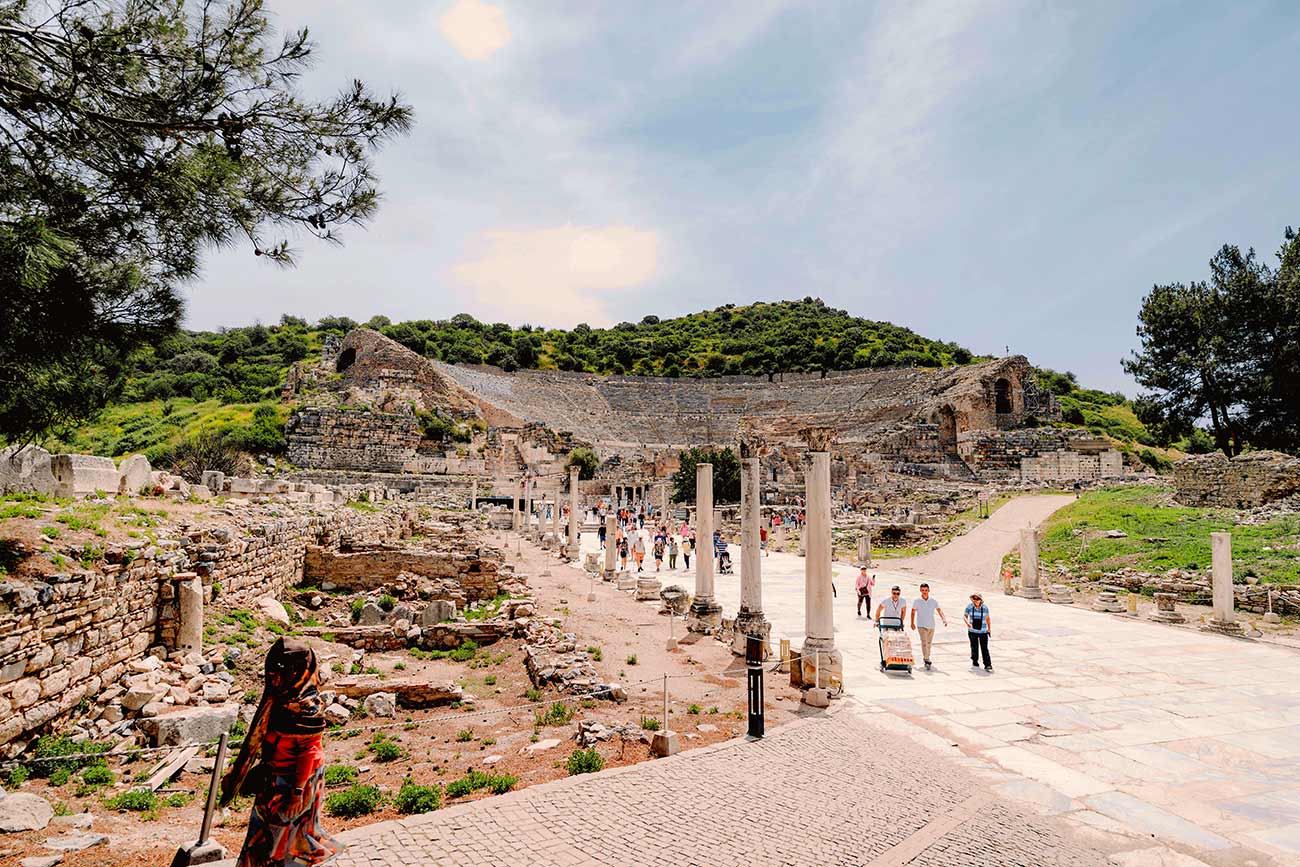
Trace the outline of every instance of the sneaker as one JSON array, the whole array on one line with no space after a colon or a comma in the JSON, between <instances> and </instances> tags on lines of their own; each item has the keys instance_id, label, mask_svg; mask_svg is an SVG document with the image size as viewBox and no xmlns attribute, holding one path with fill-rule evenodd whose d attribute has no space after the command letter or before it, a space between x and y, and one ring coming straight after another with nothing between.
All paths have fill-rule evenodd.
<instances>
[{"instance_id":1,"label":"sneaker","mask_svg":"<svg viewBox=\"0 0 1300 867\"><path fill-rule=\"evenodd\" d=\"M932 664L930 660L925 660L924 665L927 670L931 670Z\"/></svg>"},{"instance_id":2,"label":"sneaker","mask_svg":"<svg viewBox=\"0 0 1300 867\"><path fill-rule=\"evenodd\" d=\"M977 661L973 661L971 665L972 668L979 668L979 664Z\"/></svg>"},{"instance_id":3,"label":"sneaker","mask_svg":"<svg viewBox=\"0 0 1300 867\"><path fill-rule=\"evenodd\" d=\"M992 672L994 668L990 665L984 667L984 670L988 672Z\"/></svg>"}]
</instances>

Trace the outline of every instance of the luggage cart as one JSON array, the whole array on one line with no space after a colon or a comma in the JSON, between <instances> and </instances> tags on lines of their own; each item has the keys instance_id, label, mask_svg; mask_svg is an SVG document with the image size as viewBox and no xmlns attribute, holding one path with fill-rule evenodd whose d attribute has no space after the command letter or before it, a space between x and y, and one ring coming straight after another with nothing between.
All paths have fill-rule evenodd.
<instances>
[{"instance_id":1,"label":"luggage cart","mask_svg":"<svg viewBox=\"0 0 1300 867\"><path fill-rule=\"evenodd\" d=\"M914 662L910 640L903 627L902 617L882 616L878 621L880 660L880 668L882 672L899 671L911 674Z\"/></svg>"}]
</instances>

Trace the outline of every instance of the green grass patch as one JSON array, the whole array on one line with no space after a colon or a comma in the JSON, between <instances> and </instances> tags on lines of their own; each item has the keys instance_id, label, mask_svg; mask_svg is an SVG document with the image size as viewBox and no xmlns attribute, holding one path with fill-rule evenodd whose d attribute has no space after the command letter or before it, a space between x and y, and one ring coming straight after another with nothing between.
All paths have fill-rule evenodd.
<instances>
[{"instance_id":1,"label":"green grass patch","mask_svg":"<svg viewBox=\"0 0 1300 867\"><path fill-rule=\"evenodd\" d=\"M1174 505L1169 488L1141 486L1092 490L1051 516L1041 530L1040 563L1048 571L1061 564L1074 572L1099 574L1126 566L1144 571L1159 572L1175 569L1209 572L1211 564L1210 532L1227 531L1232 533L1234 575L1239 582L1252 575L1265 582L1292 583L1300 582L1300 516L1287 516L1255 526L1234 526L1236 511ZM1117 530L1127 534L1121 538L1109 538L1106 532ZM1006 562L1018 566L1018 555L1010 555Z\"/></svg>"},{"instance_id":2,"label":"green grass patch","mask_svg":"<svg viewBox=\"0 0 1300 867\"><path fill-rule=\"evenodd\" d=\"M404 780L400 789L394 799L394 804L399 813L410 815L432 812L440 808L442 804L442 791L439 786L418 785L409 777Z\"/></svg>"},{"instance_id":3,"label":"green grass patch","mask_svg":"<svg viewBox=\"0 0 1300 867\"><path fill-rule=\"evenodd\" d=\"M566 767L570 776L588 773L596 773L604 768L604 759L594 747L590 749L575 749L567 759Z\"/></svg>"},{"instance_id":4,"label":"green grass patch","mask_svg":"<svg viewBox=\"0 0 1300 867\"><path fill-rule=\"evenodd\" d=\"M329 794L325 801L325 809L329 815L342 818L354 818L371 814L382 806L384 799L382 792L375 786L367 785L353 785L348 788Z\"/></svg>"}]
</instances>

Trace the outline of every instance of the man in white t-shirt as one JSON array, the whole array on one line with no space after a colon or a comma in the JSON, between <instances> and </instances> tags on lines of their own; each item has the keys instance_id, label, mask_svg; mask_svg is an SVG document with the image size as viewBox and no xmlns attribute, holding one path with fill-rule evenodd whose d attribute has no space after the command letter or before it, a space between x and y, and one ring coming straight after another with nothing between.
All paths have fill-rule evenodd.
<instances>
[{"instance_id":1,"label":"man in white t-shirt","mask_svg":"<svg viewBox=\"0 0 1300 867\"><path fill-rule=\"evenodd\" d=\"M907 607L906 599L901 596L901 588L896 585L891 588L890 593L878 607L874 619L878 626L882 615L889 618L899 618L899 628L901 628Z\"/></svg>"},{"instance_id":2,"label":"man in white t-shirt","mask_svg":"<svg viewBox=\"0 0 1300 867\"><path fill-rule=\"evenodd\" d=\"M921 583L920 588L920 597L912 601L911 628L919 633L922 650L922 656L927 670L931 668L931 649L935 627L935 616L937 612L945 627L948 625L945 616L936 599L931 596L928 583Z\"/></svg>"}]
</instances>

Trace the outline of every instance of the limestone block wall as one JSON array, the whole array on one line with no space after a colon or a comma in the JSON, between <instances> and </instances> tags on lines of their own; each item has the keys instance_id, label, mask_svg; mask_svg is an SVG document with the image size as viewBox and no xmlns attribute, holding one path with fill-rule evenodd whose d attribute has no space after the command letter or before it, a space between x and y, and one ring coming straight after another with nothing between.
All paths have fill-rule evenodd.
<instances>
[{"instance_id":1,"label":"limestone block wall","mask_svg":"<svg viewBox=\"0 0 1300 867\"><path fill-rule=\"evenodd\" d=\"M1083 454L1069 449L1043 453L1037 456L1021 458L1020 476L1025 481L1084 480L1119 477L1123 475L1122 455L1114 449L1108 449L1098 454Z\"/></svg>"},{"instance_id":2,"label":"limestone block wall","mask_svg":"<svg viewBox=\"0 0 1300 867\"><path fill-rule=\"evenodd\" d=\"M1176 500L1184 504L1247 508L1257 507L1289 496L1300 491L1300 459L1273 451L1248 452L1230 459L1221 453L1191 456L1176 463L1173 470Z\"/></svg>"},{"instance_id":3,"label":"limestone block wall","mask_svg":"<svg viewBox=\"0 0 1300 867\"><path fill-rule=\"evenodd\" d=\"M71 717L81 699L97 694L103 684L115 681L131 661L140 658L154 645L170 646L175 637L176 611L173 579L178 573L198 572L209 602L215 594L223 605L241 605L267 593L277 593L300 579L306 547L336 545L345 534L383 540L409 532L414 513L398 508L363 515L343 506L320 514L303 514L276 520L251 519L235 526L212 523L190 528L141 550L116 549L93 571L53 575L44 581L10 580L0 583L0 754L50 724Z\"/></svg>"},{"instance_id":4,"label":"limestone block wall","mask_svg":"<svg viewBox=\"0 0 1300 867\"><path fill-rule=\"evenodd\" d=\"M435 552L383 547L357 551L337 552L324 547L313 546L307 549L303 570L304 580L327 582L337 587L360 591L373 589L396 582L403 572L435 579L450 579L458 583L469 601L491 599L497 594L500 557L478 548Z\"/></svg>"},{"instance_id":5,"label":"limestone block wall","mask_svg":"<svg viewBox=\"0 0 1300 867\"><path fill-rule=\"evenodd\" d=\"M414 458L422 433L418 422L412 414L378 413L363 410L308 408L296 412L286 424L287 456L289 461L301 467L318 468L352 469L376 472L399 472Z\"/></svg>"}]
</instances>

